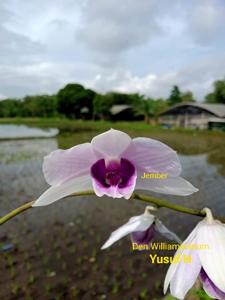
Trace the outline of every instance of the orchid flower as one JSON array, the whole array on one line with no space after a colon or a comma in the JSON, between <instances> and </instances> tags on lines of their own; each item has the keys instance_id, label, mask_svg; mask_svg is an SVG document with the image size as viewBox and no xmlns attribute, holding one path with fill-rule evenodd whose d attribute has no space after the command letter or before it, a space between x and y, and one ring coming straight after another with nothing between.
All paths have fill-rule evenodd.
<instances>
[{"instance_id":1,"label":"orchid flower","mask_svg":"<svg viewBox=\"0 0 225 300\"><path fill-rule=\"evenodd\" d=\"M128 222L113 232L111 234L109 238L101 248L101 249L105 249L109 247L117 241L126 236L130 234L131 236L131 241L140 245L149 245L151 242L156 232L160 233L168 239L175 240L179 243L182 241L172 232L165 226L163 224L158 218L149 212L152 208L151 206L147 206L145 210L144 214L130 218Z\"/></svg>"},{"instance_id":2,"label":"orchid flower","mask_svg":"<svg viewBox=\"0 0 225 300\"><path fill-rule=\"evenodd\" d=\"M224 300L225 298L225 225L218 221L213 219L211 212L208 208L205 208L206 216L204 220L200 221L188 237L180 247L175 254L175 256L180 254L180 257L190 255L192 259L192 263L186 263L181 259L178 264L172 263L169 268L164 283L164 292L165 294L170 284L170 291L173 296L179 299L183 299L188 291L194 284L198 276L202 282L204 290L211 298L215 299ZM187 250L188 245L207 245L209 246L198 250Z\"/></svg>"},{"instance_id":3,"label":"orchid flower","mask_svg":"<svg viewBox=\"0 0 225 300\"><path fill-rule=\"evenodd\" d=\"M194 186L184 179L179 176L181 172L181 166L176 152L166 145L156 140L148 138L135 138L132 140L125 132L112 129L94 137L91 142L78 145L66 150L57 149L44 158L43 169L44 176L47 182L51 187L42 194L32 206L38 206L47 205L73 193L78 193L87 190L94 190L95 194L100 197L106 195L115 198L119 198L123 197L129 199L135 189L142 189L161 193L186 196L198 191ZM164 173L169 174L167 178L163 180L156 179L146 180L140 179L144 172L153 173Z\"/></svg>"}]
</instances>

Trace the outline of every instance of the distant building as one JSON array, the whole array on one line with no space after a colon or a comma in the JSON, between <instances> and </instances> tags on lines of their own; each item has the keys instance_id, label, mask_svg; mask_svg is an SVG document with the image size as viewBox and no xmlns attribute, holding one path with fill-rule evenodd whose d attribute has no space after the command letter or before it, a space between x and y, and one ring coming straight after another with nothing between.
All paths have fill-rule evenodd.
<instances>
[{"instance_id":1,"label":"distant building","mask_svg":"<svg viewBox=\"0 0 225 300\"><path fill-rule=\"evenodd\" d=\"M128 121L137 120L143 120L143 115L138 114L136 113L134 108L130 105L123 104L119 104L117 105L113 105L110 110L111 118L111 119L115 121L118 120L130 120Z\"/></svg>"},{"instance_id":2,"label":"distant building","mask_svg":"<svg viewBox=\"0 0 225 300\"><path fill-rule=\"evenodd\" d=\"M194 103L187 103L183 104L179 104L161 113L159 120L160 124L169 127L174 126L186 128L210 129L215 127L224 128L225 130L225 104L216 104Z\"/></svg>"}]
</instances>

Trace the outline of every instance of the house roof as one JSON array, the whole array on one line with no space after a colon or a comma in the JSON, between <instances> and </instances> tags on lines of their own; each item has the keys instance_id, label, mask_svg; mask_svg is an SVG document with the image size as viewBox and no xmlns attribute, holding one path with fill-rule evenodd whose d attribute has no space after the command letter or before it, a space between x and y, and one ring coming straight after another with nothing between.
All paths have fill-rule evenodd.
<instances>
[{"instance_id":1,"label":"house roof","mask_svg":"<svg viewBox=\"0 0 225 300\"><path fill-rule=\"evenodd\" d=\"M129 109L133 106L129 105L122 104L120 105L113 105L110 109L111 114L114 115L115 115L127 109Z\"/></svg>"},{"instance_id":2,"label":"house roof","mask_svg":"<svg viewBox=\"0 0 225 300\"><path fill-rule=\"evenodd\" d=\"M185 106L190 107L194 107L199 108L205 111L207 111L217 117L221 118L225 117L225 104L215 104L197 103L182 103L184 104L179 104L170 108L167 110L161 113L161 115L172 113L179 108L185 108Z\"/></svg>"}]
</instances>

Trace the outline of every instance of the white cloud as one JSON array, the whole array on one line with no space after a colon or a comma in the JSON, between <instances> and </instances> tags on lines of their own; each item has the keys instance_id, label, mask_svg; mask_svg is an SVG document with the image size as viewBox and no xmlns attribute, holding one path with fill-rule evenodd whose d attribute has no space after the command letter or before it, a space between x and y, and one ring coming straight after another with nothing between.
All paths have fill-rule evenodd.
<instances>
[{"instance_id":1,"label":"white cloud","mask_svg":"<svg viewBox=\"0 0 225 300\"><path fill-rule=\"evenodd\" d=\"M0 65L4 65L11 64L16 65L20 63L25 65L29 61L33 61L36 59L36 55L40 52L41 48L41 44L34 42L23 34L21 33L17 33L8 29L6 25L7 19L11 20L12 16L6 9L3 5L3 1L0 4L0 46L1 44L0 51Z\"/></svg>"},{"instance_id":2,"label":"white cloud","mask_svg":"<svg viewBox=\"0 0 225 300\"><path fill-rule=\"evenodd\" d=\"M218 38L221 38L224 33L225 21L225 9L221 1L217 0L196 0L195 3L188 16L190 24L190 30L195 42L206 45L214 41Z\"/></svg>"},{"instance_id":3,"label":"white cloud","mask_svg":"<svg viewBox=\"0 0 225 300\"><path fill-rule=\"evenodd\" d=\"M25 66L21 65L17 66L4 66L0 67L0 78L1 86L4 87L4 94L8 95L12 97L20 97L25 95L23 94L55 93L66 84L69 82L79 82L83 84L87 83L87 74L88 72L93 79L95 73L100 71L94 65L79 63L60 63L45 62L41 63L32 64ZM1 91L0 92L3 92L3 88Z\"/></svg>"},{"instance_id":4,"label":"white cloud","mask_svg":"<svg viewBox=\"0 0 225 300\"><path fill-rule=\"evenodd\" d=\"M161 97L167 98L173 85L179 85L179 86L183 92L188 91L192 91L196 97L196 99L202 101L204 97L212 88L213 81L217 78L224 78L225 60L225 55L216 58L212 57L207 57L207 58L187 66L176 71L165 73L161 75L151 73L141 76L135 75L128 71L118 70L110 74L98 74L94 80L87 82L88 85L100 92L106 92L110 90L118 91L128 93L138 92L147 95L147 96L160 98Z\"/></svg>"},{"instance_id":5,"label":"white cloud","mask_svg":"<svg viewBox=\"0 0 225 300\"><path fill-rule=\"evenodd\" d=\"M202 99L213 81L224 76L225 65L224 61L225 42L223 37L225 33L225 4L223 0L192 0L188 2L183 0L166 1L152 0L125 0L121 1L117 0L54 0L0 0L0 95L20 97L26 94L45 93L54 93L68 82L78 82L101 91L117 90L133 92L137 91L144 94L157 97L167 97L172 85L179 84L182 90L192 89L198 99Z\"/></svg>"},{"instance_id":6,"label":"white cloud","mask_svg":"<svg viewBox=\"0 0 225 300\"><path fill-rule=\"evenodd\" d=\"M158 8L158 1L154 0L148 1L124 0L125 1L115 0L97 0L95 1L89 1L85 8L83 10L83 21L79 30L78 33L79 38L91 49L101 52L114 53L119 53L132 47L144 44L151 38L160 33L160 27L155 14Z\"/></svg>"}]
</instances>

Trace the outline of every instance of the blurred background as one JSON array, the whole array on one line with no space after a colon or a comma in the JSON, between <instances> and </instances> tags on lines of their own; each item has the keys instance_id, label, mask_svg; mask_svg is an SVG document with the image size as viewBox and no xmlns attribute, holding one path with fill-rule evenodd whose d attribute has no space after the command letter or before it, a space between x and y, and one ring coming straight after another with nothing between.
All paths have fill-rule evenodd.
<instances>
[{"instance_id":1,"label":"blurred background","mask_svg":"<svg viewBox=\"0 0 225 300\"><path fill-rule=\"evenodd\" d=\"M211 207L216 216L224 216L225 206L225 54L224 28L225 22L225 5L222 0L174 1L97 0L93 1L1 0L0 6L0 216L4 215L20 205L35 199L48 187L42 173L42 162L45 155L58 148L65 149L81 143L88 142L96 135L111 128L123 130L133 137L141 136L155 138L167 144L177 151L183 167L182 176L199 188L199 192L187 197L180 197L150 194L159 197L194 208ZM127 300L173 300L170 295L163 295L162 288L168 265L151 265L148 251L133 251L128 237L104 251L99 250L112 231L126 222L132 216L141 214L145 207L145 203L101 197L69 197L47 207L35 208L18 216L2 226L0 233L0 300L110 299ZM156 213L164 223L184 240L200 218L161 209ZM195 287L186 298L190 300L209 299L199 287ZM157 236L155 241L165 241Z\"/></svg>"}]
</instances>

